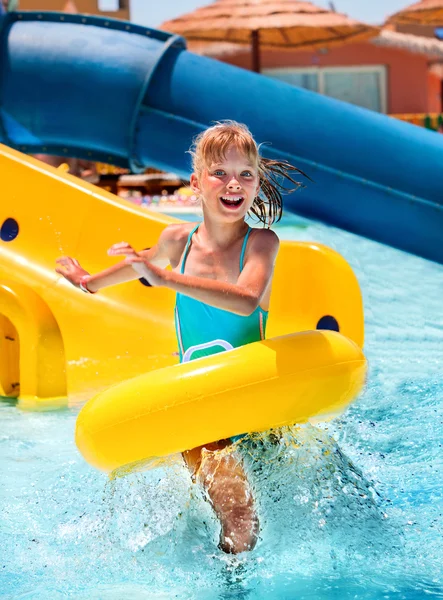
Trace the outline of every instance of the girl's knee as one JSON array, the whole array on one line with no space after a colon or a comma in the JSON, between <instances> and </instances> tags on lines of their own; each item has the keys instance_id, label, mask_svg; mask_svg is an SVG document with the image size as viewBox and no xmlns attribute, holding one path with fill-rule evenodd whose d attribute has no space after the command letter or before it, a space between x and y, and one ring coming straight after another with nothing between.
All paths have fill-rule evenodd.
<instances>
[{"instance_id":1,"label":"girl's knee","mask_svg":"<svg viewBox=\"0 0 443 600\"><path fill-rule=\"evenodd\" d=\"M254 509L249 515L244 515L239 519L235 519L233 523L230 519L221 523L222 527L219 546L222 551L232 554L238 554L242 552L253 550L257 543L259 531L259 521Z\"/></svg>"}]
</instances>

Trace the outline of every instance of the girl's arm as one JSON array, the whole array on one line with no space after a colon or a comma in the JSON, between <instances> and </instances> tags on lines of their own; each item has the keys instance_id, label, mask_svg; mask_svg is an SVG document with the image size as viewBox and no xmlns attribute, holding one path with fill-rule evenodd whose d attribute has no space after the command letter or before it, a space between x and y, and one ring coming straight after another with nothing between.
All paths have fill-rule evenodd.
<instances>
[{"instance_id":1,"label":"girl's arm","mask_svg":"<svg viewBox=\"0 0 443 600\"><path fill-rule=\"evenodd\" d=\"M84 269L80 265L77 260L70 257L65 256L57 259L56 262L59 266L54 270L59 274L66 278L70 283L77 287L82 283L86 286L88 291L94 293L102 288L137 279L144 276L138 272L133 266L124 260L111 267L93 275L91 275ZM124 249L127 256L143 260L147 260L158 267L166 267L169 263L169 247L170 231L167 231L172 227L167 227L161 234L156 245L148 250L137 252L130 245L125 242L115 244L107 251L110 256L118 254Z\"/></svg>"},{"instance_id":2,"label":"girl's arm","mask_svg":"<svg viewBox=\"0 0 443 600\"><path fill-rule=\"evenodd\" d=\"M244 316L250 315L259 305L272 277L275 261L279 246L278 236L270 230L261 230L251 238L244 267L235 284L196 276L190 276L164 270L152 264L145 257L128 257L125 261L129 264L139 264L143 266L140 270L153 286L164 286L216 307Z\"/></svg>"}]
</instances>

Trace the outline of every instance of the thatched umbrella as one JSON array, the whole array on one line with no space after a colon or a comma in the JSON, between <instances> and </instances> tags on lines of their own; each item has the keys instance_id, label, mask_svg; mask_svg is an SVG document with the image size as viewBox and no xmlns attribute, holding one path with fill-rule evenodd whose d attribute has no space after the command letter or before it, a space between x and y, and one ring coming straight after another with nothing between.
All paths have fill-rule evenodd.
<instances>
[{"instance_id":1,"label":"thatched umbrella","mask_svg":"<svg viewBox=\"0 0 443 600\"><path fill-rule=\"evenodd\" d=\"M399 25L406 25L410 24L419 25L439 25L443 24L443 0L423 0L411 5L393 15L388 19L388 23L391 23Z\"/></svg>"},{"instance_id":2,"label":"thatched umbrella","mask_svg":"<svg viewBox=\"0 0 443 600\"><path fill-rule=\"evenodd\" d=\"M309 2L302 2L294 0L217 0L211 4L172 20L163 23L159 28L184 36L188 41L233 43L247 46L252 45L252 59L254 71L260 71L259 48L311 50L349 42L361 41L377 36L379 29L351 19L344 15L318 7Z\"/></svg>"}]
</instances>

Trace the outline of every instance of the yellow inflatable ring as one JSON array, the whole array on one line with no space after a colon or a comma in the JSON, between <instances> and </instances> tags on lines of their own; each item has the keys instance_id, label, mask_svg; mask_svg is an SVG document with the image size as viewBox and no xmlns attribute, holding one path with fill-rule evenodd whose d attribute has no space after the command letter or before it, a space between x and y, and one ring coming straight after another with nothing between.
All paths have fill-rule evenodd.
<instances>
[{"instance_id":1,"label":"yellow inflatable ring","mask_svg":"<svg viewBox=\"0 0 443 600\"><path fill-rule=\"evenodd\" d=\"M119 384L99 394L84 406L78 416L76 430L76 443L85 460L99 469L109 472L126 465L150 458L166 456L214 441L248 432L262 431L286 425L305 422L314 418L328 418L342 412L360 391L364 383L366 371L366 361L362 351L355 343L338 333L331 331L311 331L292 334L254 343L222 353L150 372Z\"/></svg>"}]
</instances>

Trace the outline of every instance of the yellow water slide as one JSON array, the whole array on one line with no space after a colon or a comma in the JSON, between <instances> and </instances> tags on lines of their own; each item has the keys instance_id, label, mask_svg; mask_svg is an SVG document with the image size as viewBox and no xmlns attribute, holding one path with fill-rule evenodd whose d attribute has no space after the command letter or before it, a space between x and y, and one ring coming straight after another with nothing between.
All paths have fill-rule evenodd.
<instances>
[{"instance_id":1,"label":"yellow water slide","mask_svg":"<svg viewBox=\"0 0 443 600\"><path fill-rule=\"evenodd\" d=\"M167 289L148 287L137 281L109 288L91 296L73 287L54 272L55 260L61 255L72 255L91 273L112 266L116 259L107 256L107 250L114 242L127 241L139 249L153 246L163 228L176 220L137 207L79 179L0 144L1 201L0 207L0 395L18 398L22 407L43 408L82 402L107 387L144 373L178 363L173 315L174 293ZM278 257L272 294L267 338L307 330L338 328L341 334L361 347L363 343L363 310L360 290L355 276L347 262L333 250L316 243L283 242Z\"/></svg>"}]
</instances>

